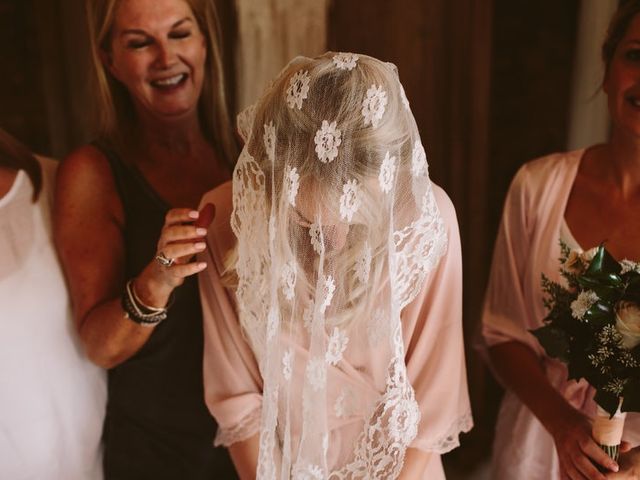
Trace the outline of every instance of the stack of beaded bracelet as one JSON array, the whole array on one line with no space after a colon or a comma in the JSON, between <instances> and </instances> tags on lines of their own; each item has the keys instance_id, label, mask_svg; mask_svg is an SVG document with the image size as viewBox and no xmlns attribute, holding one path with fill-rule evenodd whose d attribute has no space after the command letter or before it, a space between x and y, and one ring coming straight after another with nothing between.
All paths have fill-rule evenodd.
<instances>
[{"instance_id":1,"label":"stack of beaded bracelet","mask_svg":"<svg viewBox=\"0 0 640 480\"><path fill-rule=\"evenodd\" d=\"M136 295L133 288L133 280L129 280L126 285L121 301L122 307L125 312L125 317L130 319L135 322L144 326L154 326L158 324L167 317L167 308L152 307L144 304Z\"/></svg>"}]
</instances>

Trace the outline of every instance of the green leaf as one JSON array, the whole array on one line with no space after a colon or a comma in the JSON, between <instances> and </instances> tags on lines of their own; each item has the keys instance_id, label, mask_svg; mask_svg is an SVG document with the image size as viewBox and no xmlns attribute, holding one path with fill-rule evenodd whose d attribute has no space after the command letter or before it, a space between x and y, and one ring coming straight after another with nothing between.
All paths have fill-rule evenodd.
<instances>
[{"instance_id":1,"label":"green leaf","mask_svg":"<svg viewBox=\"0 0 640 480\"><path fill-rule=\"evenodd\" d=\"M598 302L591 307L585 314L582 321L586 323L593 328L598 330L608 324L612 323L612 318L613 312L611 308L605 304Z\"/></svg>"},{"instance_id":2,"label":"green leaf","mask_svg":"<svg viewBox=\"0 0 640 480\"><path fill-rule=\"evenodd\" d=\"M616 413L619 403L619 397L609 392L601 390L597 390L593 400L601 407L609 413L611 417Z\"/></svg>"},{"instance_id":3,"label":"green leaf","mask_svg":"<svg viewBox=\"0 0 640 480\"><path fill-rule=\"evenodd\" d=\"M569 361L569 340L565 332L551 325L546 325L530 332L538 339L538 340L550 357L557 358L566 363Z\"/></svg>"},{"instance_id":4,"label":"green leaf","mask_svg":"<svg viewBox=\"0 0 640 480\"><path fill-rule=\"evenodd\" d=\"M603 244L596 248L598 249L587 270L586 275L591 275L599 273L610 273L619 274L621 270L621 266L611 255L605 248Z\"/></svg>"},{"instance_id":5,"label":"green leaf","mask_svg":"<svg viewBox=\"0 0 640 480\"><path fill-rule=\"evenodd\" d=\"M634 378L628 380L623 391L623 398L624 398L621 410L625 412L640 412L640 379Z\"/></svg>"}]
</instances>

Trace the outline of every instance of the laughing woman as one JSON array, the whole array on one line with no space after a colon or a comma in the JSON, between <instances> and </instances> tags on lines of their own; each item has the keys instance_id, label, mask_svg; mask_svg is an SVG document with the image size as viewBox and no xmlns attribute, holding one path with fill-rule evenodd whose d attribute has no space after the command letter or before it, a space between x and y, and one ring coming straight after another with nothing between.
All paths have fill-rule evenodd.
<instances>
[{"instance_id":1,"label":"laughing woman","mask_svg":"<svg viewBox=\"0 0 640 480\"><path fill-rule=\"evenodd\" d=\"M203 193L228 179L236 150L225 105L215 10L210 0L89 0L87 4L96 87L96 110L100 112L98 140L75 151L62 163L57 184L56 237L71 293L77 330L91 360L109 370L107 417L105 423L105 475L107 479L188 479L235 478L235 474L225 451L211 447L216 427L204 404L202 378L203 332L196 274L207 266L191 258L204 248L202 225L197 224L197 205Z\"/></svg>"},{"instance_id":2,"label":"laughing woman","mask_svg":"<svg viewBox=\"0 0 640 480\"><path fill-rule=\"evenodd\" d=\"M492 479L505 480L525 478L529 480L605 480L605 475L596 469L597 464L609 471L618 471L618 465L606 456L591 437L591 422L596 410L592 389L585 380L569 381L566 366L547 356L529 331L541 326L546 315L540 283L542 273L559 282L558 264L561 238L572 249L587 250L606 241L608 250L618 259L640 259L640 71L640 0L623 3L611 22L602 51L605 68L603 88L607 95L612 124L611 138L607 143L573 152L551 155L526 164L518 172L510 187L496 244L483 318L483 331L492 367L507 388L496 430ZM635 446L640 440L640 416L628 414L624 438Z\"/></svg>"}]
</instances>

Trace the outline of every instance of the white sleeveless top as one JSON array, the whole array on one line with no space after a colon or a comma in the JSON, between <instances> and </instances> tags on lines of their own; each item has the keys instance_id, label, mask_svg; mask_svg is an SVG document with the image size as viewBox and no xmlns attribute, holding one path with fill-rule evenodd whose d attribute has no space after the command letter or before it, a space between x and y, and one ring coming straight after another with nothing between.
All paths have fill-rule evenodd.
<instances>
[{"instance_id":1,"label":"white sleeveless top","mask_svg":"<svg viewBox=\"0 0 640 480\"><path fill-rule=\"evenodd\" d=\"M24 171L18 173L10 190L0 201L0 478L15 480L87 480L102 479L102 458L100 445L106 400L106 376L104 371L89 362L80 346L72 320L69 300L64 278L53 245L51 223L52 194L57 162L47 159L39 159L43 175L43 187L36 204L32 203L33 187Z\"/></svg>"}]
</instances>

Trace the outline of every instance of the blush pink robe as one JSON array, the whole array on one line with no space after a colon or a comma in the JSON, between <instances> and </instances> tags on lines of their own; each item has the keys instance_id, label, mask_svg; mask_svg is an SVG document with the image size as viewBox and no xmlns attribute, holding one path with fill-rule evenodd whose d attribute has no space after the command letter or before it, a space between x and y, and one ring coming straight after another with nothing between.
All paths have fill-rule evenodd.
<instances>
[{"instance_id":1,"label":"blush pink robe","mask_svg":"<svg viewBox=\"0 0 640 480\"><path fill-rule=\"evenodd\" d=\"M593 418L595 411L594 392L584 379L579 382L567 380L567 370L565 365L546 356L543 349L529 330L542 326L546 313L541 285L541 273L556 281L562 282L559 270L561 228L568 199L584 150L574 152L555 154L525 164L514 177L505 201L504 211L496 242L482 321L484 348L506 342L517 341L527 345L540 359L550 382L571 405ZM507 391L501 406L497 424L492 464L492 480L526 479L531 480L556 480L560 479L557 453L552 437L526 406L512 392ZM625 429L625 438L636 445L640 438L640 416L629 414Z\"/></svg>"},{"instance_id":2,"label":"blush pink robe","mask_svg":"<svg viewBox=\"0 0 640 480\"><path fill-rule=\"evenodd\" d=\"M412 447L432 454L423 478L431 480L445 479L439 455L459 446L458 433L471 429L472 423L466 380L461 317L461 259L459 233L454 208L444 191L434 186L437 202L448 232L448 250L427 280L422 292L402 313L404 340L408 373L421 409L422 419ZM231 209L231 183L226 183L205 195L202 202L216 204L216 218L209 230L208 249L201 257L209 266L200 276L200 287L203 306L205 342L204 357L204 378L206 403L219 424L216 444L229 445L259 433L262 383L256 359L242 332L236 316L233 293L222 284L220 274L223 270L224 255L233 247L235 239L229 224ZM338 435L329 442L328 460L343 457L345 452L331 452L337 448L354 448L351 440L340 437L344 431L358 435L334 418L330 418L331 426ZM357 368L335 372L345 387L357 392L373 391L373 385L363 385L363 379L357 376ZM373 370L384 382L387 364L381 363ZM304 373L295 368L293 376Z\"/></svg>"}]
</instances>

